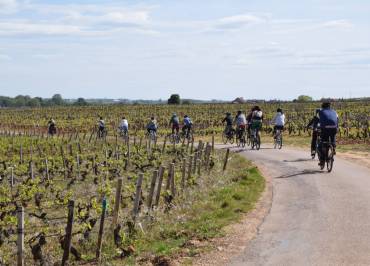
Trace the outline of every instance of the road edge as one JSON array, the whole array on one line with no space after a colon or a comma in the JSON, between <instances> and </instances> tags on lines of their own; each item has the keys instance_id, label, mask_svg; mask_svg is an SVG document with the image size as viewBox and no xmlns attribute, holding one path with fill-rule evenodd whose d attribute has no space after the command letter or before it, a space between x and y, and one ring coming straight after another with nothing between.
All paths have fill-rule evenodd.
<instances>
[{"instance_id":1,"label":"road edge","mask_svg":"<svg viewBox=\"0 0 370 266\"><path fill-rule=\"evenodd\" d=\"M202 254L192 260L192 265L204 266L209 265L225 265L229 263L232 258L236 257L244 251L248 247L250 242L257 236L260 228L271 209L273 200L273 191L272 176L268 169L260 165L255 165L258 169L265 180L265 189L260 198L255 205L254 209L241 218L240 222L229 225L225 229L226 235L219 238L215 238L210 241L212 247L211 251ZM248 159L247 155L242 153L242 156Z\"/></svg>"}]
</instances>

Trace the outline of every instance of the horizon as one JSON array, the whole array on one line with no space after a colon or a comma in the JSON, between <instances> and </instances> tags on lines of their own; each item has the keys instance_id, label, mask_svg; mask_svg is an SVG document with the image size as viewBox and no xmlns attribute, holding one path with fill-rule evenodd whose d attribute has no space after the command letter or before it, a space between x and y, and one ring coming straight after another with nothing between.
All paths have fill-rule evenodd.
<instances>
[{"instance_id":1,"label":"horizon","mask_svg":"<svg viewBox=\"0 0 370 266\"><path fill-rule=\"evenodd\" d=\"M88 99L127 99L138 100L167 99L172 93L180 94L181 98L208 101L215 99L229 101L239 98L291 101L301 95L309 95L315 99L328 98L349 98L368 97L370 89L370 26L370 3L363 0L347 1L318 0L248 1L206 0L202 2L191 0L185 2L162 0L134 1L108 1L104 3L97 1L0 0L0 94L9 96L28 95L46 98L58 93L68 100L82 97Z\"/></svg>"}]
</instances>

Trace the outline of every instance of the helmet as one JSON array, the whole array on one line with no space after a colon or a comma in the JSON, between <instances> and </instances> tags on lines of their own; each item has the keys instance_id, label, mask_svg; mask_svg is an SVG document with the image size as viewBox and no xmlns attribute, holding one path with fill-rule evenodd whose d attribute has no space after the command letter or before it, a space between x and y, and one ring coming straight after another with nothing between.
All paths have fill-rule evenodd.
<instances>
[{"instance_id":1,"label":"helmet","mask_svg":"<svg viewBox=\"0 0 370 266\"><path fill-rule=\"evenodd\" d=\"M242 113L242 111L240 109L237 113L238 115Z\"/></svg>"},{"instance_id":2,"label":"helmet","mask_svg":"<svg viewBox=\"0 0 370 266\"><path fill-rule=\"evenodd\" d=\"M254 106L253 109L253 111L260 111L261 110L259 106Z\"/></svg>"},{"instance_id":3,"label":"helmet","mask_svg":"<svg viewBox=\"0 0 370 266\"><path fill-rule=\"evenodd\" d=\"M155 119L153 115L151 118L151 120L154 120Z\"/></svg>"},{"instance_id":4,"label":"helmet","mask_svg":"<svg viewBox=\"0 0 370 266\"><path fill-rule=\"evenodd\" d=\"M278 107L277 112L283 113L282 109L280 107L279 109Z\"/></svg>"},{"instance_id":5,"label":"helmet","mask_svg":"<svg viewBox=\"0 0 370 266\"><path fill-rule=\"evenodd\" d=\"M329 101L324 101L322 104L322 108L330 108L331 104Z\"/></svg>"},{"instance_id":6,"label":"helmet","mask_svg":"<svg viewBox=\"0 0 370 266\"><path fill-rule=\"evenodd\" d=\"M175 113L172 114L173 116L177 116L177 114Z\"/></svg>"},{"instance_id":7,"label":"helmet","mask_svg":"<svg viewBox=\"0 0 370 266\"><path fill-rule=\"evenodd\" d=\"M227 117L228 116L232 114L230 112L226 112Z\"/></svg>"},{"instance_id":8,"label":"helmet","mask_svg":"<svg viewBox=\"0 0 370 266\"><path fill-rule=\"evenodd\" d=\"M187 118L188 116L189 115L184 115L184 118Z\"/></svg>"}]
</instances>

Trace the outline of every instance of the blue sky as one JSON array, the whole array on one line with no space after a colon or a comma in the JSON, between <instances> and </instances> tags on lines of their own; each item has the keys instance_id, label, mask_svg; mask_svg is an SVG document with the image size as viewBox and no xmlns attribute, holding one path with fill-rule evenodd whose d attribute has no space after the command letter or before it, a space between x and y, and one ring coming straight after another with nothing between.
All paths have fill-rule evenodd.
<instances>
[{"instance_id":1,"label":"blue sky","mask_svg":"<svg viewBox=\"0 0 370 266\"><path fill-rule=\"evenodd\" d=\"M185 98L212 99L231 99L241 95L247 98L292 99L301 94L308 94L315 98L328 97L347 97L370 96L370 1L360 0L269 0L202 0L92 1L0 0L0 95L15 96L19 94L48 97L55 93L60 93L67 98L79 97L165 99L172 93L178 93Z\"/></svg>"}]
</instances>

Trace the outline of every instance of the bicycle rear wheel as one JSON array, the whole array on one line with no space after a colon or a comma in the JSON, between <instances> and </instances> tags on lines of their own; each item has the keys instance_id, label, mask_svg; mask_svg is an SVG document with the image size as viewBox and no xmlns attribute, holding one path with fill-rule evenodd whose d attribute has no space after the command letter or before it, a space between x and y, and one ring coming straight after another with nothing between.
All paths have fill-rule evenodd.
<instances>
[{"instance_id":1,"label":"bicycle rear wheel","mask_svg":"<svg viewBox=\"0 0 370 266\"><path fill-rule=\"evenodd\" d=\"M259 150L260 149L261 141L259 135L257 135L256 140L256 149Z\"/></svg>"},{"instance_id":2,"label":"bicycle rear wheel","mask_svg":"<svg viewBox=\"0 0 370 266\"><path fill-rule=\"evenodd\" d=\"M245 137L244 135L241 139L241 144L243 148L245 147L246 143Z\"/></svg>"},{"instance_id":3,"label":"bicycle rear wheel","mask_svg":"<svg viewBox=\"0 0 370 266\"><path fill-rule=\"evenodd\" d=\"M334 158L334 152L333 147L331 144L328 148L327 163L326 162L327 166L327 171L330 173L331 172L333 168Z\"/></svg>"},{"instance_id":4,"label":"bicycle rear wheel","mask_svg":"<svg viewBox=\"0 0 370 266\"><path fill-rule=\"evenodd\" d=\"M222 134L222 142L226 145L228 141L228 137L226 133L224 131Z\"/></svg>"},{"instance_id":5,"label":"bicycle rear wheel","mask_svg":"<svg viewBox=\"0 0 370 266\"><path fill-rule=\"evenodd\" d=\"M282 148L283 140L282 136L280 135L278 144L278 148L281 149Z\"/></svg>"}]
</instances>

